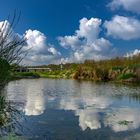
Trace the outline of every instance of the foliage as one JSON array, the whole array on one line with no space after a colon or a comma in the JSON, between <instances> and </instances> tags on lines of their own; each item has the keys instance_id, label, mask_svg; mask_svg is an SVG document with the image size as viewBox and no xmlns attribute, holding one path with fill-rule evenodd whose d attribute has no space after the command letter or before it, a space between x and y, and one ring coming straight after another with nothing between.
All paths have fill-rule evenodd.
<instances>
[{"instance_id":1,"label":"foliage","mask_svg":"<svg viewBox=\"0 0 140 140\"><path fill-rule=\"evenodd\" d=\"M131 57L132 58L120 58L118 57L113 59L107 60L102 60L98 61L92 60L85 60L85 62L83 63L73 63L63 64L63 68L61 71L60 65L51 65L45 66L43 67L48 67L52 69L52 71L48 72L42 72L38 73L41 77L50 78L66 78L81 79L97 81L115 81L126 82L127 79L129 82L133 82L135 81L139 82L140 80L140 53L139 55ZM129 79L133 79L132 81Z\"/></svg>"},{"instance_id":2,"label":"foliage","mask_svg":"<svg viewBox=\"0 0 140 140\"><path fill-rule=\"evenodd\" d=\"M32 72L18 72L20 73L16 73L16 76L20 78L20 77L23 78L23 77L26 78L26 77L29 78L27 77L35 78L39 78L40 77L38 73Z\"/></svg>"},{"instance_id":3,"label":"foliage","mask_svg":"<svg viewBox=\"0 0 140 140\"><path fill-rule=\"evenodd\" d=\"M10 66L6 60L0 59L0 86L1 86L5 83L9 76L9 74Z\"/></svg>"},{"instance_id":4,"label":"foliage","mask_svg":"<svg viewBox=\"0 0 140 140\"><path fill-rule=\"evenodd\" d=\"M127 73L129 74L122 74L118 76L118 79L122 79L123 80L131 78L136 78L136 75L132 73Z\"/></svg>"}]
</instances>

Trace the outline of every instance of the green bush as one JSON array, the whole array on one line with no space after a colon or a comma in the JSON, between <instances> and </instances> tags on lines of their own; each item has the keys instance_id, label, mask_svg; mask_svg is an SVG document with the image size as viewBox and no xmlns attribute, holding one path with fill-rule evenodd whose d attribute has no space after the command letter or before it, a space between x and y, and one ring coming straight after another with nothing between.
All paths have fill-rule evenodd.
<instances>
[{"instance_id":1,"label":"green bush","mask_svg":"<svg viewBox=\"0 0 140 140\"><path fill-rule=\"evenodd\" d=\"M109 79L109 73L107 69L103 69L99 68L101 69L97 68L96 71L96 75L98 78L99 79L102 81L108 81Z\"/></svg>"},{"instance_id":2,"label":"green bush","mask_svg":"<svg viewBox=\"0 0 140 140\"><path fill-rule=\"evenodd\" d=\"M127 80L125 79L135 78L137 76L134 74L130 73L128 74L122 74L118 76L118 79Z\"/></svg>"},{"instance_id":3,"label":"green bush","mask_svg":"<svg viewBox=\"0 0 140 140\"><path fill-rule=\"evenodd\" d=\"M8 79L10 72L9 73L10 67L10 66L7 61L6 61L2 59L0 59L0 85L1 85Z\"/></svg>"},{"instance_id":4,"label":"green bush","mask_svg":"<svg viewBox=\"0 0 140 140\"><path fill-rule=\"evenodd\" d=\"M23 72L15 74L20 77L28 77L39 78L40 77L39 74L31 72Z\"/></svg>"},{"instance_id":5,"label":"green bush","mask_svg":"<svg viewBox=\"0 0 140 140\"><path fill-rule=\"evenodd\" d=\"M115 66L117 67L112 67L112 70L118 70L122 71L124 68L125 67L119 66Z\"/></svg>"}]
</instances>

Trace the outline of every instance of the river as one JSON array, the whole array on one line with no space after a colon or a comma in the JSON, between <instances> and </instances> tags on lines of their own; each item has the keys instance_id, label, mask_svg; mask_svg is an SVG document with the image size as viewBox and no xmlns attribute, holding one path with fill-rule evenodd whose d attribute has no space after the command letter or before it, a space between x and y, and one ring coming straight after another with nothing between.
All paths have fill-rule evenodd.
<instances>
[{"instance_id":1,"label":"river","mask_svg":"<svg viewBox=\"0 0 140 140\"><path fill-rule=\"evenodd\" d=\"M23 136L28 139L35 140L140 140L140 87L114 84L108 83L95 83L88 81L63 80L49 79L23 79L21 80L13 81L8 84L5 88L4 93L7 99L8 100L15 103L17 108L21 113L23 117L18 120L21 128L15 126L15 134L19 136Z\"/></svg>"}]
</instances>

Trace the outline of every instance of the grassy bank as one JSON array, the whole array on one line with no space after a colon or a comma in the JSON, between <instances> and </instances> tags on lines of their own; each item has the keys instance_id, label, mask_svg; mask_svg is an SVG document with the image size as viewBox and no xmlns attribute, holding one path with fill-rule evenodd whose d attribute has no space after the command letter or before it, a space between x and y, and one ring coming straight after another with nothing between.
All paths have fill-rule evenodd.
<instances>
[{"instance_id":1,"label":"grassy bank","mask_svg":"<svg viewBox=\"0 0 140 140\"><path fill-rule=\"evenodd\" d=\"M10 78L8 79L12 80L26 78L40 78L40 75L38 73L32 72L11 72Z\"/></svg>"},{"instance_id":2,"label":"grassy bank","mask_svg":"<svg viewBox=\"0 0 140 140\"><path fill-rule=\"evenodd\" d=\"M91 60L87 60L83 63L69 63L61 65L56 65L52 64L47 66L41 66L44 67L48 68L47 67L51 69L51 71L45 72L39 72L19 73L13 73L13 77L22 78L36 78L40 77L47 78L63 78L68 79L87 80L98 81L103 82L101 81L106 82L110 81L124 83L140 83L140 55L135 56L130 58L113 58L115 59L97 61Z\"/></svg>"}]
</instances>

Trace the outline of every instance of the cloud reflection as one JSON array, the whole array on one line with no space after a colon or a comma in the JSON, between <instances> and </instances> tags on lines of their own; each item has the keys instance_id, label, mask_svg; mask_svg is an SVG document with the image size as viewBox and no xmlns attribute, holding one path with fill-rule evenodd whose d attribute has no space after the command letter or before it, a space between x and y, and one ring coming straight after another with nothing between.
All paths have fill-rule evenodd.
<instances>
[{"instance_id":1,"label":"cloud reflection","mask_svg":"<svg viewBox=\"0 0 140 140\"><path fill-rule=\"evenodd\" d=\"M52 109L65 110L74 112L74 115L79 117L78 118L80 128L84 131L88 128L92 130L98 129L103 126L111 128L114 132L118 132L136 129L140 127L140 111L138 107L130 108L129 102L125 93L136 93L140 91L134 89L134 92L132 88L125 88L109 85L100 85L85 83L76 83L71 81L66 84L66 81L61 80L61 82L56 80L49 80L49 82L45 80L41 79L37 81L27 79L29 80L22 80L14 82L10 82L7 89L7 93L8 99L18 102L24 102L24 104L21 109L21 110L25 112L25 115L29 116L34 115L42 115L47 105ZM121 102L118 97L124 97L122 95L126 96L125 101L121 98ZM120 123L120 122L126 121L126 124Z\"/></svg>"},{"instance_id":2,"label":"cloud reflection","mask_svg":"<svg viewBox=\"0 0 140 140\"><path fill-rule=\"evenodd\" d=\"M45 101L43 93L43 89L44 85L43 81L37 82L34 80L21 80L19 81L11 82L7 88L8 99L15 102L15 101L21 103L21 102L25 105L19 108L24 111L25 115L29 116L34 115L40 115L44 112L45 108Z\"/></svg>"},{"instance_id":3,"label":"cloud reflection","mask_svg":"<svg viewBox=\"0 0 140 140\"><path fill-rule=\"evenodd\" d=\"M92 129L96 129L101 128L101 125L99 119L98 111L96 110L88 109L84 109L86 110L76 110L76 115L79 116L79 125L83 131L87 129L88 128Z\"/></svg>"},{"instance_id":4,"label":"cloud reflection","mask_svg":"<svg viewBox=\"0 0 140 140\"><path fill-rule=\"evenodd\" d=\"M96 97L93 93L92 97L82 93L80 97L73 98L72 96L64 98L63 97L60 101L60 109L69 110L75 111L74 112L76 116L79 116L79 125L83 131L87 129L88 128L92 129L96 129L101 128L100 117L99 112L102 111L108 107L111 103L111 101L104 97Z\"/></svg>"},{"instance_id":5,"label":"cloud reflection","mask_svg":"<svg viewBox=\"0 0 140 140\"><path fill-rule=\"evenodd\" d=\"M140 111L138 109L128 108L119 108L121 109L114 110L114 112L110 114L108 114L108 116L105 121L105 125L108 126L109 126L116 132L131 130L136 129L140 126Z\"/></svg>"}]
</instances>

